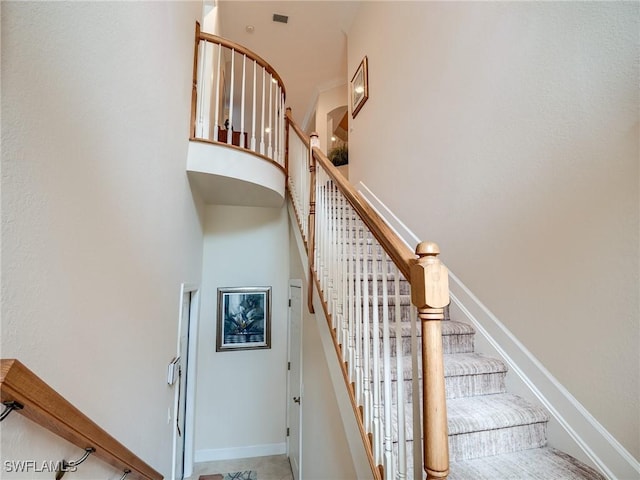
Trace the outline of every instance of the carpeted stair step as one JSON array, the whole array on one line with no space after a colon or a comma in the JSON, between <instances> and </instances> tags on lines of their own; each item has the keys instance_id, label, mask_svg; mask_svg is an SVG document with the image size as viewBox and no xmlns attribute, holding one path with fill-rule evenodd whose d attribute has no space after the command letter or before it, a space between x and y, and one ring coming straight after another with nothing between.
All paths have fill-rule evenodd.
<instances>
[{"instance_id":1,"label":"carpeted stair step","mask_svg":"<svg viewBox=\"0 0 640 480\"><path fill-rule=\"evenodd\" d=\"M411 291L411 287L408 281L400 275L398 283L400 295L410 295ZM395 294L395 273L386 273L387 285L387 290L389 297ZM382 296L384 291L383 274L378 271L375 279L378 295ZM373 293L374 276L370 271L366 277L367 278L369 295L372 297ZM365 279L361 278L361 287Z\"/></svg>"},{"instance_id":2,"label":"carpeted stair step","mask_svg":"<svg viewBox=\"0 0 640 480\"><path fill-rule=\"evenodd\" d=\"M481 395L505 393L505 377L507 369L504 363L498 359L475 353L461 353L457 354L444 354L445 385L446 393L448 399Z\"/></svg>"},{"instance_id":3,"label":"carpeted stair step","mask_svg":"<svg viewBox=\"0 0 640 480\"><path fill-rule=\"evenodd\" d=\"M605 480L605 477L592 468L567 454L552 448L544 447L482 458L454 462L450 464L449 480L552 480Z\"/></svg>"},{"instance_id":4,"label":"carpeted stair step","mask_svg":"<svg viewBox=\"0 0 640 480\"><path fill-rule=\"evenodd\" d=\"M511 394L497 394L451 399L447 401L450 461L455 461L513 452L528 449L546 446L546 429L548 418L546 411L540 407L531 404L522 398Z\"/></svg>"},{"instance_id":5,"label":"carpeted stair step","mask_svg":"<svg viewBox=\"0 0 640 480\"><path fill-rule=\"evenodd\" d=\"M462 353L460 354L446 354L444 358L445 386L447 399L461 398L482 395L494 395L506 392L505 379L507 369L504 363L500 360L480 354L470 353ZM413 374L411 357L407 352L403 357L403 373L402 378L405 401L410 404L412 400L412 380ZM397 362L393 357L390 370L392 402L397 404L397 396L396 383L398 379L397 370ZM421 367L418 363L417 379L421 380ZM380 379L384 380L384 371L381 370ZM410 338L403 338L403 341L410 341ZM394 345L396 341L392 341L390 345Z\"/></svg>"},{"instance_id":6,"label":"carpeted stair step","mask_svg":"<svg viewBox=\"0 0 640 480\"><path fill-rule=\"evenodd\" d=\"M442 321L443 353L447 354L470 353L474 351L474 331L472 327L464 323L453 321ZM411 325L407 314L403 319L401 324L402 350L401 355L411 355ZM392 357L396 355L396 336L397 334L395 322L390 320L390 348ZM416 322L416 331L419 344L421 335L422 322ZM382 323L380 320L380 352L382 352L383 345L382 334L383 330ZM379 318L383 318L381 314ZM391 317L395 316L392 313Z\"/></svg>"},{"instance_id":7,"label":"carpeted stair step","mask_svg":"<svg viewBox=\"0 0 640 480\"><path fill-rule=\"evenodd\" d=\"M465 353L470 353L474 351L475 329L470 325L465 323L452 320L442 322L443 350L444 354Z\"/></svg>"}]
</instances>

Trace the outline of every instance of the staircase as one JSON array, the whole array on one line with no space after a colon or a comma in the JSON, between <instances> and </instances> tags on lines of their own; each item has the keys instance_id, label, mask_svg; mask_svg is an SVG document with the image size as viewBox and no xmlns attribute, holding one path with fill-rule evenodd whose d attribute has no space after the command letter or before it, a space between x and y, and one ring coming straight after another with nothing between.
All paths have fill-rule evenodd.
<instances>
[{"instance_id":1,"label":"staircase","mask_svg":"<svg viewBox=\"0 0 640 480\"><path fill-rule=\"evenodd\" d=\"M323 153L319 152L317 137L306 138L289 116L290 139L294 146L289 148L289 190L314 279L331 332L373 476L378 479L421 479L429 469L433 478L443 478L448 468L449 480L538 480L605 479L601 474L572 457L547 445L547 425L550 417L545 409L507 391L505 383L507 368L502 361L475 351L475 332L472 326L456 319L442 318L442 308L448 301L447 271L437 258L437 245L425 243L419 245L419 260L386 223L336 170ZM421 432L428 442L424 459L422 442L414 446L414 432ZM422 321L429 326L428 334L421 338ZM427 384L427 396L413 394ZM420 453L420 462L414 467L414 450ZM430 374L422 378L423 360ZM418 411L423 419L414 423Z\"/></svg>"},{"instance_id":2,"label":"staircase","mask_svg":"<svg viewBox=\"0 0 640 480\"><path fill-rule=\"evenodd\" d=\"M465 323L446 318L442 323L449 438L450 480L538 480L605 479L601 474L565 453L547 446L547 432L548 414L543 408L508 392L505 386L506 366L501 360L475 352L473 327ZM402 323L402 355L410 354L410 287L406 279L401 279ZM412 465L413 420L411 416L412 408L406 408L408 465ZM412 386L410 368L406 368L401 379L405 385L405 397L410 403ZM398 373L394 370L391 377L394 382L398 381ZM409 468L407 478L413 478L413 472ZM409 366L412 362L408 359L403 363ZM393 357L399 353L392 349ZM418 322L418 336L421 327Z\"/></svg>"}]
</instances>

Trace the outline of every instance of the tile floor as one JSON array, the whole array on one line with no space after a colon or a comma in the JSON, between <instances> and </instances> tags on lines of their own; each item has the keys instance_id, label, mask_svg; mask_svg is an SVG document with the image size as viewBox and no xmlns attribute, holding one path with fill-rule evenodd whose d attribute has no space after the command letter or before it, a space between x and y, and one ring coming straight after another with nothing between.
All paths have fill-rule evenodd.
<instances>
[{"instance_id":1,"label":"tile floor","mask_svg":"<svg viewBox=\"0 0 640 480\"><path fill-rule=\"evenodd\" d=\"M288 457L284 455L271 456L258 457L242 459L226 460L202 463L195 463L194 468L193 475L184 480L198 480L200 475L213 474L221 474L240 471L256 470L258 480L293 480L293 477Z\"/></svg>"}]
</instances>

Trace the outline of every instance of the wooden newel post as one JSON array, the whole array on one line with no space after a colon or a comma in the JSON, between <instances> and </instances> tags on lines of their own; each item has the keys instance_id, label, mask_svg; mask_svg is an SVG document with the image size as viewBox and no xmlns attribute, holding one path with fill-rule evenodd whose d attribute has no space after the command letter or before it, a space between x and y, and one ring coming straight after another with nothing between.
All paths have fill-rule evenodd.
<instances>
[{"instance_id":1,"label":"wooden newel post","mask_svg":"<svg viewBox=\"0 0 640 480\"><path fill-rule=\"evenodd\" d=\"M193 67L192 86L191 111L190 128L190 138L196 138L196 132L197 88L198 57L198 50L200 39L200 23L196 21L194 55Z\"/></svg>"},{"instance_id":2,"label":"wooden newel post","mask_svg":"<svg viewBox=\"0 0 640 480\"><path fill-rule=\"evenodd\" d=\"M423 412L424 458L424 468L428 479L446 479L449 473L448 436L441 321L444 317L444 307L449 304L448 270L438 258L440 252L437 244L430 242L421 242L416 249L417 260L410 269L412 301L417 308L422 327Z\"/></svg>"},{"instance_id":3,"label":"wooden newel post","mask_svg":"<svg viewBox=\"0 0 640 480\"><path fill-rule=\"evenodd\" d=\"M313 155L313 148L320 146L318 133L314 132L310 134L309 163L310 180L309 185L310 190L309 195L310 202L309 207L308 228L309 232L308 247L309 278L308 299L308 308L310 313L314 313L313 302L313 286L315 274L314 270L315 266L315 219L316 197L316 161Z\"/></svg>"}]
</instances>

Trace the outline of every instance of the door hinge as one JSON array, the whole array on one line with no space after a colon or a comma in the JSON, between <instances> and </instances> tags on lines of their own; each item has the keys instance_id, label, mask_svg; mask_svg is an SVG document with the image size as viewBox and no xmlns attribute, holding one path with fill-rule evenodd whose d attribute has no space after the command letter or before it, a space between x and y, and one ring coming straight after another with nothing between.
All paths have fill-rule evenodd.
<instances>
[{"instance_id":1,"label":"door hinge","mask_svg":"<svg viewBox=\"0 0 640 480\"><path fill-rule=\"evenodd\" d=\"M291 369L291 362L288 362L287 370L290 371Z\"/></svg>"},{"instance_id":2,"label":"door hinge","mask_svg":"<svg viewBox=\"0 0 640 480\"><path fill-rule=\"evenodd\" d=\"M289 299L288 302L288 306L291 307L291 299Z\"/></svg>"},{"instance_id":3,"label":"door hinge","mask_svg":"<svg viewBox=\"0 0 640 480\"><path fill-rule=\"evenodd\" d=\"M289 437L290 435L290 431L289 427L287 427L286 432L286 436Z\"/></svg>"}]
</instances>

